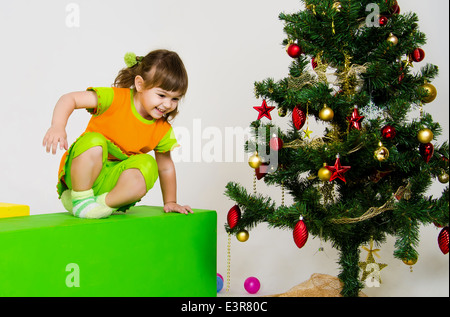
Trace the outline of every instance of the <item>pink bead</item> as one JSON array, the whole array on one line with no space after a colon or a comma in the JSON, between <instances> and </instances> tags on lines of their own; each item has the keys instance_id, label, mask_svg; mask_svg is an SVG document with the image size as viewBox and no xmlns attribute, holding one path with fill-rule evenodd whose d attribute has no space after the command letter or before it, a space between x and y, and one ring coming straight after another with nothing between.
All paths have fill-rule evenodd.
<instances>
[{"instance_id":1,"label":"pink bead","mask_svg":"<svg viewBox=\"0 0 450 317\"><path fill-rule=\"evenodd\" d=\"M260 288L260 284L259 280L255 277L250 277L246 279L244 283L244 287L247 292L251 294L254 294L258 292Z\"/></svg>"}]
</instances>

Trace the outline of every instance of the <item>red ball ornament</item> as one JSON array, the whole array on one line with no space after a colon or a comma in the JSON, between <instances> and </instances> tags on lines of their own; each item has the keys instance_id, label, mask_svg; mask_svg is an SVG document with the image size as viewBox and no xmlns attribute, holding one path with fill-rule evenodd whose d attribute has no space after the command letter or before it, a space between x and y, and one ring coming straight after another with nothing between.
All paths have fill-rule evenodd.
<instances>
[{"instance_id":1,"label":"red ball ornament","mask_svg":"<svg viewBox=\"0 0 450 317\"><path fill-rule=\"evenodd\" d=\"M289 56L293 58L297 58L302 54L302 50L301 47L294 43L295 44L290 44L287 49L287 52Z\"/></svg>"},{"instance_id":2,"label":"red ball ornament","mask_svg":"<svg viewBox=\"0 0 450 317\"><path fill-rule=\"evenodd\" d=\"M396 130L393 126L389 125L386 125L381 129L382 137L387 140L391 140L395 138L396 134Z\"/></svg>"},{"instance_id":3,"label":"red ball ornament","mask_svg":"<svg viewBox=\"0 0 450 317\"><path fill-rule=\"evenodd\" d=\"M282 139L278 137L272 137L269 143L270 148L275 151L280 151L278 150L282 149L284 144Z\"/></svg>"},{"instance_id":4,"label":"red ball ornament","mask_svg":"<svg viewBox=\"0 0 450 317\"><path fill-rule=\"evenodd\" d=\"M410 60L414 61L415 62L420 62L425 58L425 54L424 50L420 48L416 48L409 56Z\"/></svg>"},{"instance_id":5,"label":"red ball ornament","mask_svg":"<svg viewBox=\"0 0 450 317\"><path fill-rule=\"evenodd\" d=\"M444 255L449 253L449 228L448 226L444 228L443 228L440 233L438 237L438 244L440 249Z\"/></svg>"},{"instance_id":6,"label":"red ball ornament","mask_svg":"<svg viewBox=\"0 0 450 317\"><path fill-rule=\"evenodd\" d=\"M315 69L318 65L318 64L315 60L315 58L312 58L311 61L312 68Z\"/></svg>"},{"instance_id":7,"label":"red ball ornament","mask_svg":"<svg viewBox=\"0 0 450 317\"><path fill-rule=\"evenodd\" d=\"M419 149L419 151L424 161L428 163L434 154L434 147L432 143L429 143L425 144L421 143Z\"/></svg>"},{"instance_id":8,"label":"red ball ornament","mask_svg":"<svg viewBox=\"0 0 450 317\"><path fill-rule=\"evenodd\" d=\"M233 229L237 224L240 219L241 215L241 211L238 205L234 205L229 211L227 217L227 221L230 228L231 229Z\"/></svg>"},{"instance_id":9,"label":"red ball ornament","mask_svg":"<svg viewBox=\"0 0 450 317\"><path fill-rule=\"evenodd\" d=\"M379 25L381 26L385 26L388 22L388 18L385 16L380 16L379 21Z\"/></svg>"},{"instance_id":10,"label":"red ball ornament","mask_svg":"<svg viewBox=\"0 0 450 317\"><path fill-rule=\"evenodd\" d=\"M299 130L303 127L306 121L306 115L304 111L297 106L296 106L293 111L292 114L292 120L296 129Z\"/></svg>"},{"instance_id":11,"label":"red ball ornament","mask_svg":"<svg viewBox=\"0 0 450 317\"><path fill-rule=\"evenodd\" d=\"M308 231L305 223L304 222L302 217L300 217L300 219L296 224L294 229L293 234L294 241L298 248L302 248L306 243L308 238Z\"/></svg>"}]
</instances>

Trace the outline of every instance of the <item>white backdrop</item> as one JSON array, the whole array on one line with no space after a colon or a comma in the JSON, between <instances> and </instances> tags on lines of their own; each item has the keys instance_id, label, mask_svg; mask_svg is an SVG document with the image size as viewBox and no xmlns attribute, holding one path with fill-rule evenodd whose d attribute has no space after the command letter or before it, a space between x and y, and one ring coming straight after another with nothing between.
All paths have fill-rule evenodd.
<instances>
[{"instance_id":1,"label":"white backdrop","mask_svg":"<svg viewBox=\"0 0 450 317\"><path fill-rule=\"evenodd\" d=\"M207 156L199 155L199 148L207 154L213 141L225 144L226 132L234 128L245 128L258 116L253 107L262 104L253 95L253 83L268 77L279 79L286 76L291 59L287 56L281 43L284 38L282 22L277 19L280 12L295 12L301 9L299 0L268 1L152 0L105 1L22 0L18 1L2 1L0 7L0 29L3 46L0 55L1 71L0 142L1 150L0 201L29 205L33 214L63 212L56 194L56 176L62 151L55 156L47 154L40 143L49 126L54 105L60 96L67 92L85 89L90 86L110 86L119 70L124 67L123 56L128 50L143 55L156 48L165 48L177 51L185 62L190 78L190 88L174 125L177 129L190 132L190 137L180 140L182 146L174 156L177 163L179 202L196 208L218 210L218 272L226 276L227 235L224 229L228 210L234 204L223 195L227 181L237 181L251 190L253 172L242 158L243 149L238 141L234 147L223 146L213 162L208 161ZM250 239L242 244L232 237L231 262L231 288L229 293L221 292L220 296L248 296L242 286L248 276L258 276L262 285L259 295L283 292L309 278L313 273L338 274L338 253L327 243L323 244L325 252L317 252L321 242L311 237L305 247L299 251L293 242L291 232L271 229L262 224L250 232ZM394 239L390 238L380 249L378 262L389 264L382 272L382 287L363 289L370 296L449 296L448 256L443 256L437 245L438 230L430 225L422 229L418 262L411 273L406 265L393 258ZM416 69L428 62L440 66L440 76L433 83L438 89L438 99L425 107L443 127L444 135L437 141L441 143L448 139L449 79L448 0L398 0L402 12L413 11L419 15L421 31L427 34L428 44L422 48L427 52L424 62L415 65ZM85 111L76 111L69 121L67 129L70 144L83 131L90 117ZM163 204L158 183L140 203L148 205ZM258 181L258 191L269 194L277 203L281 202L280 188L268 188ZM430 195L442 193L443 185L437 182L430 190ZM283 126L288 119L281 119L273 112L274 123ZM365 258L367 252L362 251L361 258Z\"/></svg>"}]
</instances>

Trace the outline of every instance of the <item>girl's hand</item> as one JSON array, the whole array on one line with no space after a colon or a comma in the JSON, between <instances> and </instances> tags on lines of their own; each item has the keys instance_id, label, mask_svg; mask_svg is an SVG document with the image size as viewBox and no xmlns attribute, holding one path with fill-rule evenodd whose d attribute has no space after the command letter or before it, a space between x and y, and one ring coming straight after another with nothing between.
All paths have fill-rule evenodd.
<instances>
[{"instance_id":1,"label":"girl's hand","mask_svg":"<svg viewBox=\"0 0 450 317\"><path fill-rule=\"evenodd\" d=\"M98 102L96 93L92 91L83 91L79 92L74 92L62 95L56 104L53 114L51 125L43 139L43 144L46 148L48 154L52 148L52 153L55 154L59 143L61 149L68 149L67 135L65 129L69 118L75 109L89 108L93 109L97 107Z\"/></svg>"},{"instance_id":2,"label":"girl's hand","mask_svg":"<svg viewBox=\"0 0 450 317\"><path fill-rule=\"evenodd\" d=\"M50 127L45 135L43 140L43 144L46 148L46 152L49 153L51 149L52 150L52 154L56 154L57 148L59 143L61 151L63 149L67 150L68 148L67 135L65 129L63 128Z\"/></svg>"},{"instance_id":3,"label":"girl's hand","mask_svg":"<svg viewBox=\"0 0 450 317\"><path fill-rule=\"evenodd\" d=\"M164 208L163 208L166 213L171 212L176 212L184 214L194 213L193 212L190 206L184 205L186 206L182 206L178 204L173 202L169 202L164 205Z\"/></svg>"}]
</instances>

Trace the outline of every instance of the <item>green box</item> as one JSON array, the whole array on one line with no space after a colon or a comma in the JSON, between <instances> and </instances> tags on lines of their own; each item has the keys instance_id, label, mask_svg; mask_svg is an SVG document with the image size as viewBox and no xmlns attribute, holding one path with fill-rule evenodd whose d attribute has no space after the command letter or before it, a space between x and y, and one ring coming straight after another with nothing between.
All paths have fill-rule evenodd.
<instances>
[{"instance_id":1,"label":"green box","mask_svg":"<svg viewBox=\"0 0 450 317\"><path fill-rule=\"evenodd\" d=\"M0 296L35 296L44 297L51 296L60 297L64 296L139 297L213 297L217 295L216 280L216 271L217 213L211 210L194 210L194 214L165 213L161 207L138 206L132 208L125 214L98 220L80 219L66 213L57 213L0 219Z\"/></svg>"}]
</instances>

